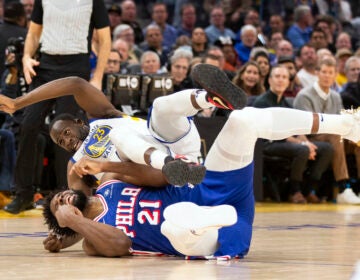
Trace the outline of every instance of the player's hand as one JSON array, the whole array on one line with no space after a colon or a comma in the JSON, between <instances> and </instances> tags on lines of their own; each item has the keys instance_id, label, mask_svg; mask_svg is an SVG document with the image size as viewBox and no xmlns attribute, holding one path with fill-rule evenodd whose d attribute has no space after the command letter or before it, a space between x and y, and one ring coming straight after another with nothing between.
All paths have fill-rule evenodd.
<instances>
[{"instance_id":1,"label":"player's hand","mask_svg":"<svg viewBox=\"0 0 360 280\"><path fill-rule=\"evenodd\" d=\"M81 178L86 175L94 175L102 172L102 170L101 166L102 162L98 160L94 160L87 157L83 157L78 161L74 164L70 170L70 175L74 173L74 172Z\"/></svg>"},{"instance_id":2,"label":"player's hand","mask_svg":"<svg viewBox=\"0 0 360 280\"><path fill-rule=\"evenodd\" d=\"M64 204L63 205L59 205L57 209L56 208L55 216L57 220L60 227L70 227L71 229L71 225L77 218L78 217L83 217L83 215L81 211L76 207L72 205Z\"/></svg>"},{"instance_id":3,"label":"player's hand","mask_svg":"<svg viewBox=\"0 0 360 280\"><path fill-rule=\"evenodd\" d=\"M32 81L32 77L36 76L36 73L34 69L34 66L39 66L40 62L30 57L26 56L24 56L22 61L23 63L23 71L25 79L27 84L30 84Z\"/></svg>"},{"instance_id":4,"label":"player's hand","mask_svg":"<svg viewBox=\"0 0 360 280\"><path fill-rule=\"evenodd\" d=\"M307 141L306 144L306 145L309 149L310 151L308 159L311 160L315 160L317 153L317 146L311 142Z\"/></svg>"},{"instance_id":5,"label":"player's hand","mask_svg":"<svg viewBox=\"0 0 360 280\"><path fill-rule=\"evenodd\" d=\"M0 110L7 113L12 114L16 111L15 107L15 103L14 99L12 99L4 95L0 94Z\"/></svg>"},{"instance_id":6,"label":"player's hand","mask_svg":"<svg viewBox=\"0 0 360 280\"><path fill-rule=\"evenodd\" d=\"M55 234L51 232L50 232L43 242L44 248L49 251L55 253L59 252L61 250L62 246L62 239L60 238Z\"/></svg>"}]
</instances>

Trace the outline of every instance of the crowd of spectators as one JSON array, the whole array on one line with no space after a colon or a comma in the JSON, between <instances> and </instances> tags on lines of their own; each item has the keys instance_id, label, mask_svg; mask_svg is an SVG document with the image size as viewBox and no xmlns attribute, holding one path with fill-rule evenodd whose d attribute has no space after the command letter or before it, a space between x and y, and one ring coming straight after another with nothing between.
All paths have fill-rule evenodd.
<instances>
[{"instance_id":1,"label":"crowd of spectators","mask_svg":"<svg viewBox=\"0 0 360 280\"><path fill-rule=\"evenodd\" d=\"M111 51L107 61L102 86L105 93L109 93L107 78L111 75L161 75L172 78L172 91L196 87L188 74L196 63L210 63L224 70L230 79L248 94L248 106L283 106L318 112L339 114L342 108L357 108L360 104L359 92L360 86L360 9L356 0L332 0L298 1L273 0L263 1L245 0L161 1L103 0L108 14L111 43ZM265 142L264 154L290 158L293 163L288 176L289 182L285 182L284 199L294 203L316 203L333 199L343 203L360 204L359 188L360 182L360 150L353 142L319 138L296 136L277 143ZM9 25L17 30L19 36L25 36L31 20L32 7L37 0L3 1L5 13L0 13L1 24L0 29L0 60L7 60L6 44L9 34L5 27ZM102 56L103 33L93 32L89 52L92 77L98 78L103 75L96 68ZM198 117L212 118L229 115L225 110L209 109L199 113ZM9 68L1 61L2 89L10 83ZM286 69L290 78L284 89L280 75L274 75L272 68L279 66L278 73ZM10 2L20 2L25 9L14 13L9 7ZM306 99L310 94L322 106L313 106ZM326 180L321 176L330 172ZM339 152L342 161L337 160ZM321 186L321 182L325 182L326 186Z\"/></svg>"}]
</instances>

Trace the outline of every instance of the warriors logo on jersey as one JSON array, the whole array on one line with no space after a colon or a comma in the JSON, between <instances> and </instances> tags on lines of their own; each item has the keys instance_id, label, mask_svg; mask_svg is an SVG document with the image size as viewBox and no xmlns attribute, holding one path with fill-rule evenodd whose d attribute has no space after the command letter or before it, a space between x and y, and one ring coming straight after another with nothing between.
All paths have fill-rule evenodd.
<instances>
[{"instance_id":1,"label":"warriors logo on jersey","mask_svg":"<svg viewBox=\"0 0 360 280\"><path fill-rule=\"evenodd\" d=\"M111 131L112 127L107 125L102 125L97 127L97 128L90 132L90 137L88 138L88 142L85 146L85 154L92 158L97 158L101 157L108 148L111 143L110 141L109 132Z\"/></svg>"}]
</instances>

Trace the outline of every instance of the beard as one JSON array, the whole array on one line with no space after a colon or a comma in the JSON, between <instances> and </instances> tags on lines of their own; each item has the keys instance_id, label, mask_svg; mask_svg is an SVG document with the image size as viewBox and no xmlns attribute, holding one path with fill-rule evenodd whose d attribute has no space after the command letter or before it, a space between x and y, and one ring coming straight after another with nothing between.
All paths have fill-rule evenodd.
<instances>
[{"instance_id":1,"label":"beard","mask_svg":"<svg viewBox=\"0 0 360 280\"><path fill-rule=\"evenodd\" d=\"M73 205L78 208L81 212L84 210L87 205L88 200L87 197L82 191L78 190L74 190L75 196Z\"/></svg>"}]
</instances>

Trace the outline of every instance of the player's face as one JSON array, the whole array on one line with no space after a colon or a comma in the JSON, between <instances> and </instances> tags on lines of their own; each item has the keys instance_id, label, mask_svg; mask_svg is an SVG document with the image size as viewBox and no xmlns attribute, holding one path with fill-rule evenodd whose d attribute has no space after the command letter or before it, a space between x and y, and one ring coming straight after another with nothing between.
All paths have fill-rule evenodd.
<instances>
[{"instance_id":1,"label":"player's face","mask_svg":"<svg viewBox=\"0 0 360 280\"><path fill-rule=\"evenodd\" d=\"M88 127L82 123L78 123L74 121L66 120L57 120L54 124L50 132L50 135L54 143L55 143L64 149L69 152L74 153L79 149L83 141L86 137L88 133Z\"/></svg>"},{"instance_id":2,"label":"player's face","mask_svg":"<svg viewBox=\"0 0 360 280\"><path fill-rule=\"evenodd\" d=\"M51 201L50 206L51 212L55 215L56 210L57 210L60 205L72 205L76 207L81 211L83 211L87 203L87 198L85 194L83 192L74 190L65 190L67 191L60 192L55 195Z\"/></svg>"}]
</instances>

